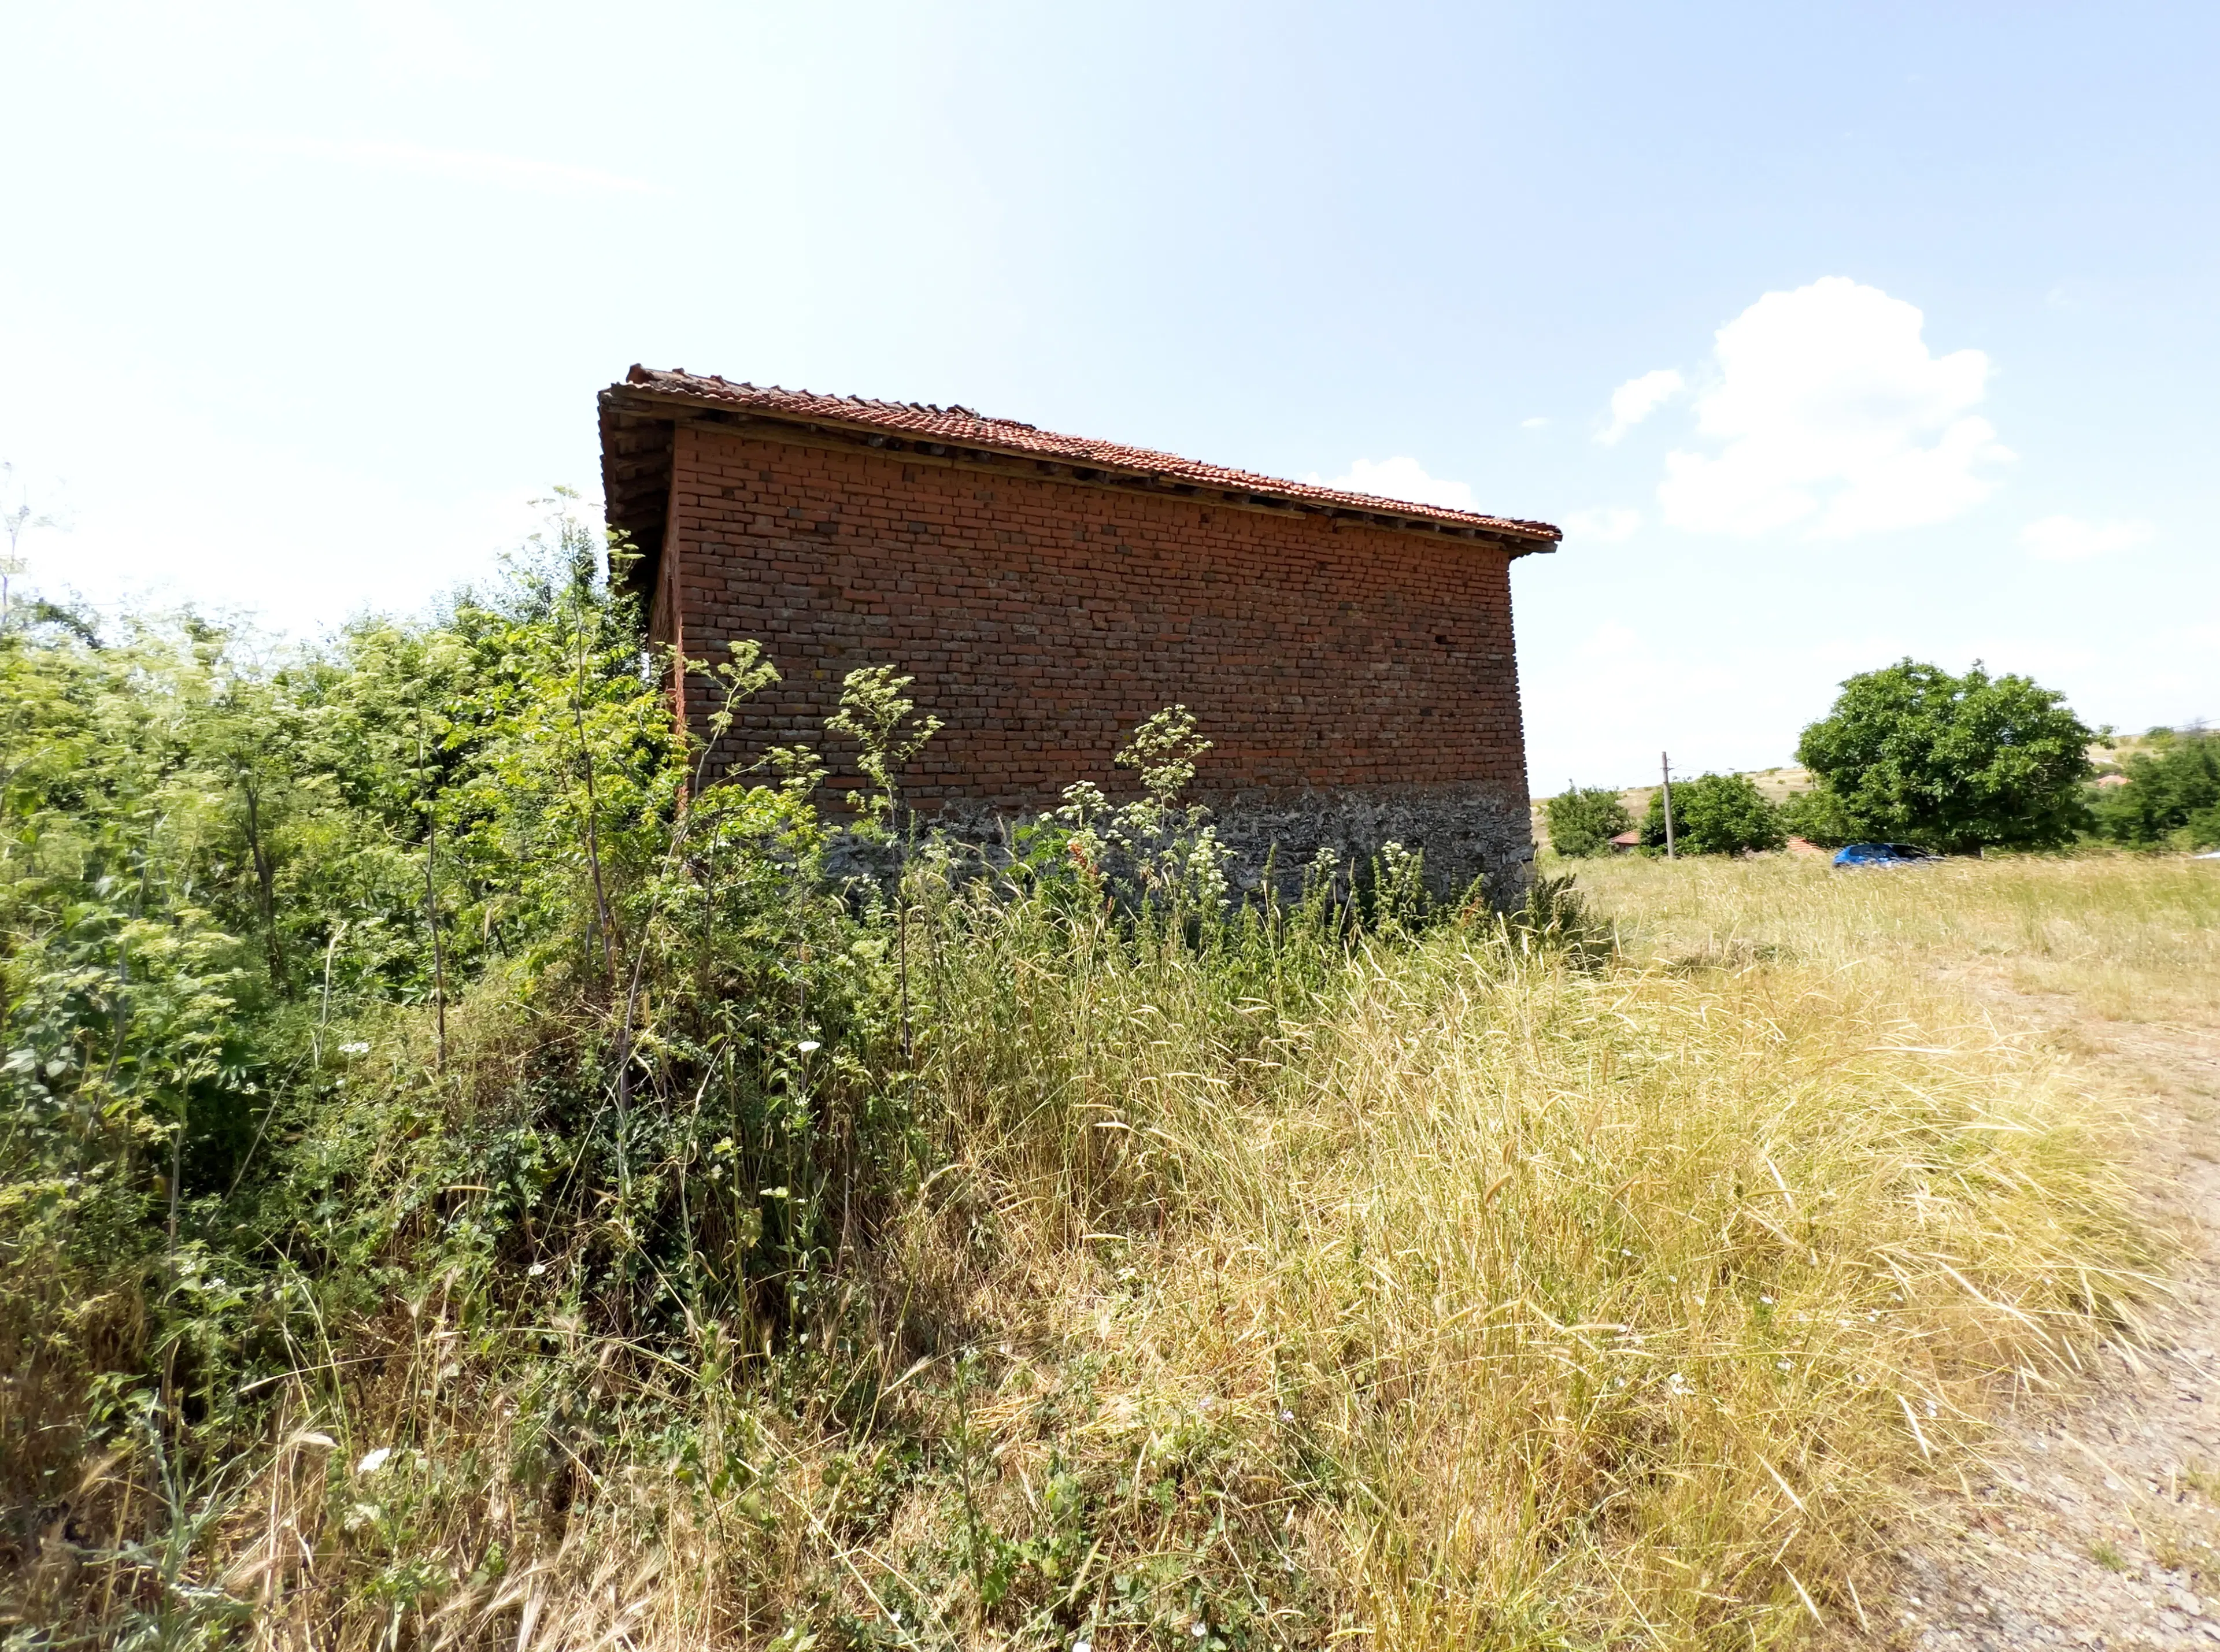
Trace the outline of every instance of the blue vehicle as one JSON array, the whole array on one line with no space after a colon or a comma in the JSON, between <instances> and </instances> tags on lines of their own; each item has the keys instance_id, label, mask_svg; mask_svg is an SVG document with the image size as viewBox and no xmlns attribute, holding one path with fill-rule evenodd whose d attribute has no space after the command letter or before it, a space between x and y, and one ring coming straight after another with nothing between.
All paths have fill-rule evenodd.
<instances>
[{"instance_id":1,"label":"blue vehicle","mask_svg":"<svg viewBox=\"0 0 2220 1652\"><path fill-rule=\"evenodd\" d=\"M1915 845L1868 842L1844 845L1833 857L1832 865L1836 868L1903 865L1939 859L1933 852Z\"/></svg>"}]
</instances>

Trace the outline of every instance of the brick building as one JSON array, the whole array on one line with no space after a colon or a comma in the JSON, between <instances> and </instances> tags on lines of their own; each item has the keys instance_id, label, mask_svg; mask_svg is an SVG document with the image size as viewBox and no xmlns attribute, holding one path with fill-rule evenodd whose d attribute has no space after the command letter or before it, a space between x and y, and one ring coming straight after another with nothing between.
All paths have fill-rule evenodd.
<instances>
[{"instance_id":1,"label":"brick building","mask_svg":"<svg viewBox=\"0 0 2220 1652\"><path fill-rule=\"evenodd\" d=\"M946 725L905 777L907 800L963 833L1054 806L1063 786L1083 777L1118 796L1132 782L1110 759L1142 717L1185 702L1214 745L1196 782L1251 882L1275 842L1284 868L1305 863L1324 845L1361 857L1390 839L1425 848L1431 882L1449 888L1484 873L1499 900L1523 888L1532 851L1508 583L1512 559L1556 547L1556 527L1288 482L948 408L811 395L637 367L599 397L607 513L643 552L633 573L656 637L695 658L720 658L733 639L760 640L784 680L746 708L726 764L770 744L820 744L845 672L862 664L890 664L917 678L913 695Z\"/></svg>"}]
</instances>

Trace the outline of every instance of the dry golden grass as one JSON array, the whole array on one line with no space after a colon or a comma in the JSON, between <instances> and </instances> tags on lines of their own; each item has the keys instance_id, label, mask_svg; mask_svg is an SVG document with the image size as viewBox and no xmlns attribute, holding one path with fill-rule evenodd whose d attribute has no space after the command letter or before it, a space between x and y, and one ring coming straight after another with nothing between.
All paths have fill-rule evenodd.
<instances>
[{"instance_id":1,"label":"dry golden grass","mask_svg":"<svg viewBox=\"0 0 2220 1652\"><path fill-rule=\"evenodd\" d=\"M1816 857L1696 858L1669 863L1636 856L1576 863L1579 882L1620 922L1623 937L1638 955L1656 958L1761 948L1821 964L1892 962L1908 969L1994 968L2020 990L2067 994L2089 1013L2111 1019L2220 1022L2220 863L2171 857L2096 853L2080 857L2005 857L1842 873Z\"/></svg>"},{"instance_id":2,"label":"dry golden grass","mask_svg":"<svg viewBox=\"0 0 2220 1652\"><path fill-rule=\"evenodd\" d=\"M1861 1618L1857 1590L1904 1475L1953 1456L2001 1383L2050 1384L2145 1259L2102 1149L2108 1128L2042 1058L1949 999L1880 970L1766 963L1579 973L1448 938L1374 962L1342 1014L1293 1038L1286 1068L1246 1095L1200 1061L1132 1093L1108 1123L1153 1140L1182 1172L1162 1235L1119 1250L1132 1273L1119 1289L1089 1249L1039 1235L1026 1278L1095 1279L1046 1316L1068 1360L1094 1350L1095 1409L1077 1433L1032 1431L1017 1406L997 1443L1137 1462L1200 1449L1243 1468L1217 1485L1220 1511L1282 1530L1281 1570L1309 1580L1308 1598L1281 1599L1269 1576L1210 1614L1294 1642L1359 1629L1383 1645L1744 1644ZM993 1175L1014 1212L1057 1213L1058 1200Z\"/></svg>"}]
</instances>

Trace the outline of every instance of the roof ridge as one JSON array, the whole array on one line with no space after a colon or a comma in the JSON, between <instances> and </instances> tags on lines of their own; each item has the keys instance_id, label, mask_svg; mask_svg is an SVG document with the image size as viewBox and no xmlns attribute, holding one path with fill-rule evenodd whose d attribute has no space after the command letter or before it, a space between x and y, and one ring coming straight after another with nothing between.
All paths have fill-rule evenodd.
<instances>
[{"instance_id":1,"label":"roof ridge","mask_svg":"<svg viewBox=\"0 0 2220 1652\"><path fill-rule=\"evenodd\" d=\"M730 382L719 376L648 369L634 363L622 383L696 401L737 402L778 416L838 420L924 440L981 441L1001 446L1017 456L1058 462L1082 470L1104 469L1135 471L1261 500L1274 500L1469 527L1554 543L1562 539L1554 525L1305 483L1185 458L1168 452L1043 430L1029 423L984 415L966 406L895 402Z\"/></svg>"}]
</instances>

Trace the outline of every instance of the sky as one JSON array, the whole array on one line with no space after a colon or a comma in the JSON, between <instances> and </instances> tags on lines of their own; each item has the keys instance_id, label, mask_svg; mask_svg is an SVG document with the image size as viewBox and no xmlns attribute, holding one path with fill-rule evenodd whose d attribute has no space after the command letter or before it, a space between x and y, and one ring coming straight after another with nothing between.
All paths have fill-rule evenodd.
<instances>
[{"instance_id":1,"label":"sky","mask_svg":"<svg viewBox=\"0 0 2220 1652\"><path fill-rule=\"evenodd\" d=\"M188 601L308 637L367 607L410 610L494 566L557 485L598 488L594 394L636 361L812 390L947 403L1249 469L1562 523L1562 549L1513 565L1531 783L1637 784L1669 749L1676 774L1784 764L1844 676L1904 657L2025 673L2123 732L2220 715L2220 9L2203 4L1462 3L787 4L0 3L0 514L28 508L16 580L101 602Z\"/></svg>"}]
</instances>

